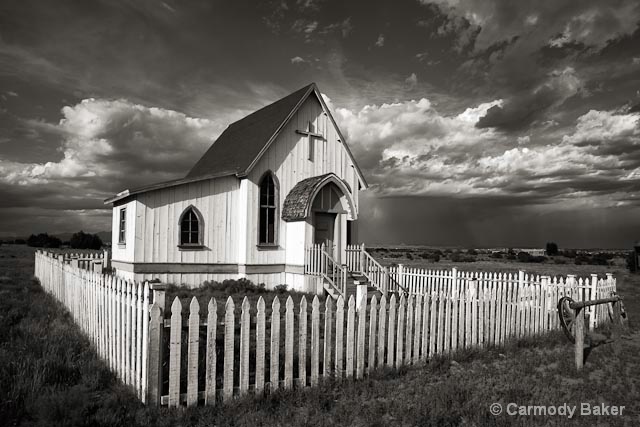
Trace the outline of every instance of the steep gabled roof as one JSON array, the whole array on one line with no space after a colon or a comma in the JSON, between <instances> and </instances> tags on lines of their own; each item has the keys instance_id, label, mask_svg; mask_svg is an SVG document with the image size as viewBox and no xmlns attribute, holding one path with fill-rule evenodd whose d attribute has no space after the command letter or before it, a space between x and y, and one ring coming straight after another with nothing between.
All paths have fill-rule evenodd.
<instances>
[{"instance_id":1,"label":"steep gabled roof","mask_svg":"<svg viewBox=\"0 0 640 427\"><path fill-rule=\"evenodd\" d=\"M184 178L124 191L104 201L106 205L136 194L148 191L216 177L235 175L239 177L245 177L259 160L292 117L308 97L313 94L318 100L337 131L341 141L351 160L362 185L366 188L367 184L334 119L324 101L314 82L275 102L260 109L228 126Z\"/></svg>"},{"instance_id":2,"label":"steep gabled roof","mask_svg":"<svg viewBox=\"0 0 640 427\"><path fill-rule=\"evenodd\" d=\"M295 92L231 124L217 139L185 177L187 179L210 176L214 174L225 173L234 174L240 177L246 176L275 139L298 109L311 94L315 95L340 135L341 141L352 161L363 186L367 186L366 182L354 159L347 145L315 84L311 83Z\"/></svg>"},{"instance_id":3,"label":"steep gabled roof","mask_svg":"<svg viewBox=\"0 0 640 427\"><path fill-rule=\"evenodd\" d=\"M313 83L229 125L189 172L185 178L191 178L209 175L216 172L227 172L238 175L245 175L248 168L267 143L287 120L292 112L305 100L314 87Z\"/></svg>"}]
</instances>

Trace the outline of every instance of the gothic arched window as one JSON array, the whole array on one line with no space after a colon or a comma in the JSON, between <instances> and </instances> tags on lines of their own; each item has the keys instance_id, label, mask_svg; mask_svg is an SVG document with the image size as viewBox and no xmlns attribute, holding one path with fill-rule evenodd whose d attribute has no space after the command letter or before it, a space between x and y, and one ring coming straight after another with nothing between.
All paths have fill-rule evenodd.
<instances>
[{"instance_id":1,"label":"gothic arched window","mask_svg":"<svg viewBox=\"0 0 640 427\"><path fill-rule=\"evenodd\" d=\"M193 206L189 206L183 213L180 218L180 246L202 246L202 228L203 226L201 217L198 211Z\"/></svg>"},{"instance_id":2,"label":"gothic arched window","mask_svg":"<svg viewBox=\"0 0 640 427\"><path fill-rule=\"evenodd\" d=\"M259 216L258 245L277 245L277 210L278 191L277 184L272 173L268 172L264 176L260 182L259 201Z\"/></svg>"}]
</instances>

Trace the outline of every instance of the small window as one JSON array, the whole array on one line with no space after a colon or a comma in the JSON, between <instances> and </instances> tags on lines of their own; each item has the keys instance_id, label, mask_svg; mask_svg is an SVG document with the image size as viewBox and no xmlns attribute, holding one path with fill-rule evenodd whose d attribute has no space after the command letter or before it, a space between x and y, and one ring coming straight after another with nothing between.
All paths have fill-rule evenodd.
<instances>
[{"instance_id":1,"label":"small window","mask_svg":"<svg viewBox=\"0 0 640 427\"><path fill-rule=\"evenodd\" d=\"M277 217L277 191L275 182L271 173L267 173L260 183L259 234L259 245L276 245Z\"/></svg>"},{"instance_id":2,"label":"small window","mask_svg":"<svg viewBox=\"0 0 640 427\"><path fill-rule=\"evenodd\" d=\"M202 245L201 236L201 226L199 218L193 207L189 207L182 215L180 223L180 245Z\"/></svg>"},{"instance_id":3,"label":"small window","mask_svg":"<svg viewBox=\"0 0 640 427\"><path fill-rule=\"evenodd\" d=\"M119 228L118 243L121 244L125 244L126 240L126 208L122 208L119 212Z\"/></svg>"}]
</instances>

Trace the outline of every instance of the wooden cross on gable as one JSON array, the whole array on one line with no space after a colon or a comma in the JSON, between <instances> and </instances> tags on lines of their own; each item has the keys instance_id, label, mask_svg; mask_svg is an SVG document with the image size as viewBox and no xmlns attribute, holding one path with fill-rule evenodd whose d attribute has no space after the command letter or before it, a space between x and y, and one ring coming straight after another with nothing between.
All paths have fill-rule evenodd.
<instances>
[{"instance_id":1,"label":"wooden cross on gable","mask_svg":"<svg viewBox=\"0 0 640 427\"><path fill-rule=\"evenodd\" d=\"M321 134L316 132L314 128L313 123L309 121L307 130L296 130L296 133L307 136L308 140L308 159L313 161L314 145L314 138L317 138L323 140L324 136Z\"/></svg>"}]
</instances>

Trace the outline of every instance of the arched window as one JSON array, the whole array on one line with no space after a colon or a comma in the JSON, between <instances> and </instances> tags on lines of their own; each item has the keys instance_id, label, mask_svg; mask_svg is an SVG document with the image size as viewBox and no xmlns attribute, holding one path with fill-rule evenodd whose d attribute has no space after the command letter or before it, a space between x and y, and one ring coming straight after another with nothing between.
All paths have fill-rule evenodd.
<instances>
[{"instance_id":1,"label":"arched window","mask_svg":"<svg viewBox=\"0 0 640 427\"><path fill-rule=\"evenodd\" d=\"M259 211L259 224L258 243L261 245L276 245L277 240L276 236L277 232L277 202L278 198L277 189L277 184L271 172L267 172L260 182Z\"/></svg>"},{"instance_id":2,"label":"arched window","mask_svg":"<svg viewBox=\"0 0 640 427\"><path fill-rule=\"evenodd\" d=\"M183 213L180 218L180 246L198 246L202 245L202 225L201 217L197 211L193 206L189 206Z\"/></svg>"}]
</instances>

